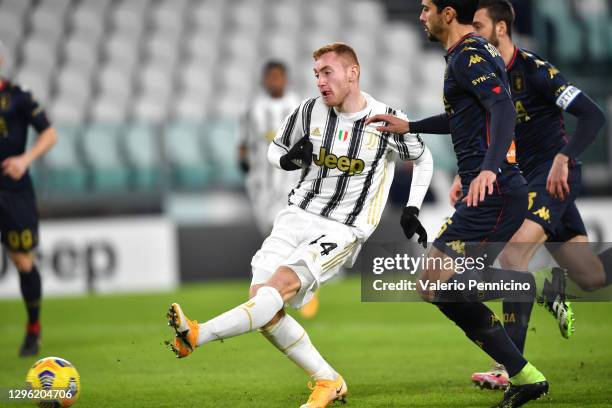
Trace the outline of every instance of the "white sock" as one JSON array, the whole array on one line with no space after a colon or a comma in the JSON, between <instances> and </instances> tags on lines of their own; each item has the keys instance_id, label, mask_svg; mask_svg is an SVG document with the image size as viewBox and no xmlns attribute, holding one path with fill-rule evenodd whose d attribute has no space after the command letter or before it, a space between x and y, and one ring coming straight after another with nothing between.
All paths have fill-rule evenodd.
<instances>
[{"instance_id":1,"label":"white sock","mask_svg":"<svg viewBox=\"0 0 612 408\"><path fill-rule=\"evenodd\" d=\"M283 300L279 292L275 288L264 286L257 291L256 296L252 298L247 302L232 309L206 322L199 325L199 329L198 346L212 341L225 339L249 332L260 328L268 323L283 308L284 304Z\"/></svg>"},{"instance_id":2,"label":"white sock","mask_svg":"<svg viewBox=\"0 0 612 408\"><path fill-rule=\"evenodd\" d=\"M338 374L324 359L314 346L305 330L291 315L286 315L272 327L261 330L262 334L276 347L291 360L304 370L307 374L317 380L321 379L334 380L338 378Z\"/></svg>"}]
</instances>

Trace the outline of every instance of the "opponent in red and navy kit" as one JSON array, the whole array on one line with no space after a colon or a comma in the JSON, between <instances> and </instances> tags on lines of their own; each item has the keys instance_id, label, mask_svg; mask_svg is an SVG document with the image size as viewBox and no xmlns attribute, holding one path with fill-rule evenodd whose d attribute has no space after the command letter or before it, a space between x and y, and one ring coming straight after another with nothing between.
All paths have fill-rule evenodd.
<instances>
[{"instance_id":1,"label":"opponent in red and navy kit","mask_svg":"<svg viewBox=\"0 0 612 408\"><path fill-rule=\"evenodd\" d=\"M510 0L481 0L473 21L474 29L499 50L506 65L517 114L517 123L515 131L517 161L529 184L528 208L527 217L499 258L501 265L507 268L527 271L531 260L544 241L572 242L572 245L546 246L557 262L579 286L586 290L593 290L609 281L612 257L610 249L596 256L587 244L586 232L574 201L580 190L580 166L576 159L594 139L605 122L604 115L594 102L580 90L567 81L554 66L529 51L518 49L512 39L512 27L516 17ZM524 350L530 315L533 306L532 302L515 302L506 298L503 304L504 328L520 352ZM544 302L545 307L553 313L563 337L568 338L573 334L574 320L573 310L570 302ZM491 371L473 373L472 382L488 388L502 388L508 386L508 377L502 367L497 366ZM578 118L575 135L567 136L563 122L563 110ZM451 190L451 202L457 200L460 187L456 180ZM558 269L552 276L552 282L563 273Z\"/></svg>"},{"instance_id":2,"label":"opponent in red and navy kit","mask_svg":"<svg viewBox=\"0 0 612 408\"><path fill-rule=\"evenodd\" d=\"M586 94L566 80L556 67L529 51L515 48L514 56L507 68L517 112L517 122L515 131L517 160L529 185L529 204L527 218L539 224L546 232L550 241L557 242L565 242L578 235L586 235L586 229L579 212L574 202L581 189L581 164L578 160L578 156L594 139L605 120L601 111ZM554 159L559 152L569 157L569 195L562 200L552 197L546 190L547 178ZM579 117L579 131L576 138L569 138L565 128L563 116L564 110Z\"/></svg>"},{"instance_id":3,"label":"opponent in red and navy kit","mask_svg":"<svg viewBox=\"0 0 612 408\"><path fill-rule=\"evenodd\" d=\"M476 206L470 206L465 202L458 203L454 216L444 225L434 243L435 247L451 256L457 255L456 246L448 246L452 242L507 242L522 223L527 211L527 195L526 182L516 164L513 152L513 127L507 123L514 123L515 114L504 63L497 50L483 38L470 33L449 49L446 56L447 66L444 83L445 114L409 124L411 131L426 133L451 133L464 195L468 193L470 183L484 170L489 170L497 175L493 193ZM490 253L493 258L498 253Z\"/></svg>"},{"instance_id":4,"label":"opponent in red and navy kit","mask_svg":"<svg viewBox=\"0 0 612 408\"><path fill-rule=\"evenodd\" d=\"M506 154L508 150L506 146L511 145L512 135L508 131L496 145L491 145L491 110L495 109L497 103L507 102L510 98L507 75L498 51L481 37L470 34L448 50L446 57L447 67L444 84L444 102L454 148L457 155L458 170L464 187L468 186L481 170L490 170L498 174L498 182L501 191L510 191L525 184L512 154ZM412 123L412 129L418 128L418 123Z\"/></svg>"},{"instance_id":5,"label":"opponent in red and navy kit","mask_svg":"<svg viewBox=\"0 0 612 408\"><path fill-rule=\"evenodd\" d=\"M25 152L27 143L28 131L30 124L39 134L51 127L50 123L44 110L29 91L16 84L0 79L0 162L4 162L8 158L21 155ZM33 186L28 170L20 179L16 180L3 172L0 176L0 191L25 192L33 192Z\"/></svg>"},{"instance_id":6,"label":"opponent in red and navy kit","mask_svg":"<svg viewBox=\"0 0 612 408\"><path fill-rule=\"evenodd\" d=\"M56 135L48 120L44 110L27 90L9 81L0 78L0 161L2 165L2 173L0 177L0 224L1 242L8 249L9 255L19 272L21 290L28 314L28 320L25 339L20 350L22 356L37 354L39 348L40 326L39 319L41 295L41 278L34 262L33 251L38 244L38 214L33 186L27 167L41 155L45 153L56 141ZM26 149L29 125L41 134L30 150Z\"/></svg>"},{"instance_id":7,"label":"opponent in red and navy kit","mask_svg":"<svg viewBox=\"0 0 612 408\"><path fill-rule=\"evenodd\" d=\"M527 209L527 185L514 161L512 145L516 115L503 59L495 47L473 33L472 21L478 6L478 0L422 0L423 9L420 19L430 39L442 43L447 50L447 67L444 80L444 100L446 113L415 122L405 123L398 118L382 115L371 119L387 123L376 129L380 131L451 134L462 184L467 198L456 206L456 211L443 227L428 255L428 259L445 261L474 256L470 249L483 250L486 242L508 242L523 222ZM455 284L448 288L422 289L421 294L424 299L436 305L442 313L463 330L467 337L494 359L505 365L511 378L512 385L498 406L517 407L548 392L548 383L544 375L528 362L514 344L493 312L482 302L496 298L507 298L513 295L510 291L482 292L460 289L475 281L496 283L513 281L524 283L533 291L525 294L529 297L537 294L533 275L515 271L494 268L490 266L504 244L485 249L487 257L483 268L465 268L462 274L450 267L430 265L424 267L419 276L419 285L442 282Z\"/></svg>"}]
</instances>

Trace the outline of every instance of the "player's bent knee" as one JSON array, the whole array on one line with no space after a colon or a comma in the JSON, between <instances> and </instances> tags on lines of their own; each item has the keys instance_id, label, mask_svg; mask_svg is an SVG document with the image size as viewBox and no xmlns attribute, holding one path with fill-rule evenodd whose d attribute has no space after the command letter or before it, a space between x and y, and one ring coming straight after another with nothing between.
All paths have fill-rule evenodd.
<instances>
[{"instance_id":1,"label":"player's bent knee","mask_svg":"<svg viewBox=\"0 0 612 408\"><path fill-rule=\"evenodd\" d=\"M498 257L499 262L502 268L525 271L528 270L529 262L535 253L539 244L531 244L511 242L505 246L505 247Z\"/></svg>"},{"instance_id":2,"label":"player's bent knee","mask_svg":"<svg viewBox=\"0 0 612 408\"><path fill-rule=\"evenodd\" d=\"M583 290L589 292L599 289L606 285L606 274L601 260L598 256L594 254L588 243L588 238L585 236L577 236L567 242L553 253L553 256L559 265L566 270L571 280L577 284Z\"/></svg>"},{"instance_id":3,"label":"player's bent knee","mask_svg":"<svg viewBox=\"0 0 612 408\"><path fill-rule=\"evenodd\" d=\"M587 292L591 292L601 288L605 285L606 281L606 277L603 268L585 268L584 270L579 272L580 273L573 274L572 279L581 289Z\"/></svg>"},{"instance_id":4,"label":"player's bent knee","mask_svg":"<svg viewBox=\"0 0 612 408\"><path fill-rule=\"evenodd\" d=\"M516 269L517 264L516 260L519 259L518 255L514 249L511 248L509 244L499 255L498 259L500 264L502 268L511 269Z\"/></svg>"},{"instance_id":5,"label":"player's bent knee","mask_svg":"<svg viewBox=\"0 0 612 408\"><path fill-rule=\"evenodd\" d=\"M265 285L275 288L280 294L284 301L289 300L297 294L301 287L301 282L296 272L293 271L290 267L284 266L280 266Z\"/></svg>"},{"instance_id":6,"label":"player's bent knee","mask_svg":"<svg viewBox=\"0 0 612 408\"><path fill-rule=\"evenodd\" d=\"M601 288L605 285L606 281L604 275L600 276L595 276L591 278L587 281L580 285L582 290L586 291L587 292L591 292L597 290Z\"/></svg>"},{"instance_id":7,"label":"player's bent knee","mask_svg":"<svg viewBox=\"0 0 612 408\"><path fill-rule=\"evenodd\" d=\"M33 254L30 252L25 253L15 252L10 252L9 256L16 268L20 273L29 273L33 269L34 263Z\"/></svg>"}]
</instances>

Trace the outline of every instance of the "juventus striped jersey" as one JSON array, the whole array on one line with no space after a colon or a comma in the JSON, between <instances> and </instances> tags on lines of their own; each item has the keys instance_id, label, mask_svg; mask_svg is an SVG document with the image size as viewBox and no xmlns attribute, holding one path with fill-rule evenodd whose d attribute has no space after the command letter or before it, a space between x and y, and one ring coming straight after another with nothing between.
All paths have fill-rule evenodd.
<instances>
[{"instance_id":1,"label":"juventus striped jersey","mask_svg":"<svg viewBox=\"0 0 612 408\"><path fill-rule=\"evenodd\" d=\"M298 206L306 211L358 228L361 238L367 238L377 226L387 199L393 176L396 156L404 160L416 160L415 167L422 157L428 157L428 167L433 167L430 153L419 136L412 134L401 135L378 132L375 124L365 125L366 118L378 114L393 114L406 120L405 115L363 93L368 105L364 110L354 113L342 113L333 108L328 108L319 97L306 100L286 119L269 148L268 157L271 163L280 168L279 159L299 140L307 134L313 146L313 160L310 166L302 170L300 180L288 196L289 204ZM431 178L429 173L427 187ZM423 202L421 196L418 206Z\"/></svg>"},{"instance_id":2,"label":"juventus striped jersey","mask_svg":"<svg viewBox=\"0 0 612 408\"><path fill-rule=\"evenodd\" d=\"M273 98L266 94L258 95L249 106L243 122L241 144L246 147L246 158L249 165L249 171L246 177L246 186L258 227L265 233L270 232L276 214L286 206L286 197L299 179L299 175L294 172L285 172L270 165L267 160L268 146L275 136L278 129L283 123L284 119L301 103L295 94L289 93L280 98Z\"/></svg>"}]
</instances>

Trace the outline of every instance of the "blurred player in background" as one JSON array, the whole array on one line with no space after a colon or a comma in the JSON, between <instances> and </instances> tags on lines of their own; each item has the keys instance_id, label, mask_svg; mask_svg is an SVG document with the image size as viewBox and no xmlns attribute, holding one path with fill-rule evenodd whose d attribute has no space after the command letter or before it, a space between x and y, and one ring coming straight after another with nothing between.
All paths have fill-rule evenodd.
<instances>
[{"instance_id":1,"label":"blurred player in background","mask_svg":"<svg viewBox=\"0 0 612 408\"><path fill-rule=\"evenodd\" d=\"M481 0L474 21L474 29L499 49L509 75L513 100L518 114L515 133L517 161L528 183L529 197L527 217L510 242L518 245L508 245L499 257L503 267L526 271L532 258L544 242L567 243L553 248L552 254L560 266L568 270L569 277L584 290L591 291L612 283L612 249L597 255L588 247L586 229L575 203L581 187L581 165L577 158L594 140L606 121L602 111L585 93L568 82L554 66L531 52L517 47L511 38L515 15L512 5L509 0ZM503 308L506 331L519 350L523 353L533 302L504 302ZM472 374L472 382L488 388L505 388L508 383L508 374L502 365L496 364L491 371ZM568 138L564 127L563 110L578 118L575 134ZM571 315L568 321L559 321L561 333L565 338L571 337L573 326ZM457 176L450 195L453 206L461 195L461 181Z\"/></svg>"},{"instance_id":2,"label":"blurred player in background","mask_svg":"<svg viewBox=\"0 0 612 408\"><path fill-rule=\"evenodd\" d=\"M347 392L346 383L315 348L303 327L284 310L285 302L296 308L308 302L320 285L333 278L343 264L352 265L362 245L377 227L387 199L397 154L402 160L413 160L415 164L411 193L402 224L409 239L417 231L420 242L425 243L427 238L416 217L432 177L434 160L418 135L398 135L378 132L374 127L365 125L367 117L380 113L392 113L396 111L361 91L359 83L360 67L355 51L344 43L334 43L313 52L314 70L321 96L303 101L285 121L268 149L268 159L276 168L301 173L300 179L289 196L290 206L277 215L272 232L252 259L253 276L249 301L202 324L187 319L178 304L172 304L168 316L170 326L174 328L175 338L171 346L178 357L185 357L204 344L258 330L277 348L316 381L309 399L301 408L323 408L333 401L343 399Z\"/></svg>"},{"instance_id":3,"label":"blurred player in background","mask_svg":"<svg viewBox=\"0 0 612 408\"><path fill-rule=\"evenodd\" d=\"M471 255L469 243L479 243L491 264L501 251L501 246L482 247L482 243L504 243L510 240L524 220L528 204L527 185L511 153L516 115L504 62L498 50L473 32L472 22L478 6L478 0L423 0L420 20L430 40L441 43L447 51L446 58L447 65L444 77L444 97L445 113L416 122L409 122L386 115L369 118L388 122L378 130L402 134L412 132L451 135L458 162L459 173L466 198L457 206L454 214L442 227L428 256L432 258L445 260L438 265L454 264L446 260ZM510 376L510 385L497 407L511 408L520 406L547 393L549 386L545 377L538 369L527 361L509 337L499 320L483 301L515 295L512 291L491 293L453 289L444 291L422 290L423 298L435 304L443 314L458 325L470 339L496 360L504 363ZM480 271L473 267L458 275L452 267L426 267L420 277L421 282L458 282L469 286L470 281L525 282L533 291L529 297L544 296L548 299L564 298L564 273L558 270L542 271L537 280L548 284L536 285L536 276L518 271L493 268L490 264ZM554 313L561 319L565 312L564 305L561 301Z\"/></svg>"},{"instance_id":4,"label":"blurred player in background","mask_svg":"<svg viewBox=\"0 0 612 408\"><path fill-rule=\"evenodd\" d=\"M262 82L263 92L257 95L248 108L243 122L242 137L239 149L239 160L241 167L246 174L246 188L251 203L257 226L264 237L271 232L275 216L287 205L287 196L299 179L299 174L292 172L285 172L270 165L267 160L268 147L274 138L283 121L300 103L300 99L294 94L287 91L288 79L287 65L279 61L269 61L264 65Z\"/></svg>"},{"instance_id":5,"label":"blurred player in background","mask_svg":"<svg viewBox=\"0 0 612 408\"><path fill-rule=\"evenodd\" d=\"M286 65L280 61L271 60L266 63L263 69L262 84L264 92L259 94L250 105L243 121L242 138L239 148L239 162L242 169L246 174L246 188L251 204L257 226L264 237L270 234L276 215L287 206L288 195L299 179L299 174L295 172L286 172L271 165L267 159L268 148L284 120L300 103L300 99L294 94L287 91L288 81L288 71ZM300 309L300 314L306 318L314 318L320 305L316 294L311 301Z\"/></svg>"},{"instance_id":6,"label":"blurred player in background","mask_svg":"<svg viewBox=\"0 0 612 408\"><path fill-rule=\"evenodd\" d=\"M38 215L36 201L32 183L28 170L29 166L51 148L56 143L56 132L51 126L43 109L33 97L30 91L0 76L0 159L2 170L0 178L0 222L1 242L8 250L9 257L19 271L21 292L27 311L28 318L25 337L19 352L20 356L28 356L37 354L39 350L41 326L39 317L42 291L40 275L35 263L33 251L38 244ZM30 150L26 150L28 129L31 124L40 135ZM0 51L0 68L3 62L4 55Z\"/></svg>"}]
</instances>

